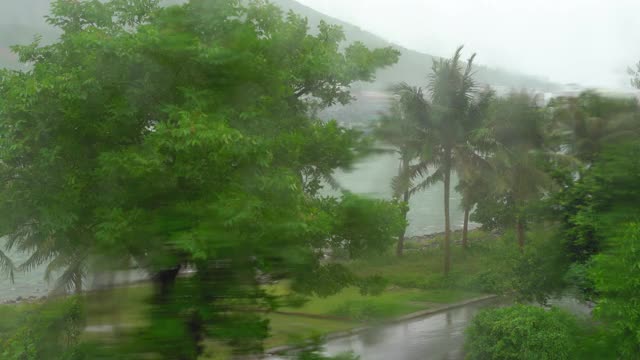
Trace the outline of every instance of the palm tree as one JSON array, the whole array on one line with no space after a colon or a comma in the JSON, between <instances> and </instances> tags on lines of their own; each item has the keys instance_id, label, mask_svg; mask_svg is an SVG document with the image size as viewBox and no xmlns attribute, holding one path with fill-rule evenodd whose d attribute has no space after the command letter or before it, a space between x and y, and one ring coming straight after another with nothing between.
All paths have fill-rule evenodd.
<instances>
[{"instance_id":1,"label":"palm tree","mask_svg":"<svg viewBox=\"0 0 640 360\"><path fill-rule=\"evenodd\" d=\"M378 138L388 144L393 146L394 150L400 157L400 163L397 176L393 180L392 186L395 198L403 202L403 216L406 223L412 186L410 171L411 161L416 158L421 146L421 139L418 131L428 121L429 105L425 100L421 88L412 87L404 82L393 87L392 91L396 98L392 103L389 113L383 114L375 132ZM404 248L404 242L406 227L403 227L398 237L396 256L402 256Z\"/></svg>"},{"instance_id":2,"label":"palm tree","mask_svg":"<svg viewBox=\"0 0 640 360\"><path fill-rule=\"evenodd\" d=\"M525 244L526 218L524 212L530 201L540 198L543 190L551 184L551 179L541 166L542 161L547 160L551 157L558 158L558 154L547 149L545 139L546 131L545 117L543 111L537 104L537 100L525 92L514 93L496 100L489 126L495 140L498 145L491 159L494 167L504 183L504 196L513 206L515 210L515 228L519 245L522 250Z\"/></svg>"},{"instance_id":3,"label":"palm tree","mask_svg":"<svg viewBox=\"0 0 640 360\"><path fill-rule=\"evenodd\" d=\"M14 282L14 274L17 270L12 260L6 253L1 250L0 251L0 274L4 274L7 275L12 283Z\"/></svg>"},{"instance_id":4,"label":"palm tree","mask_svg":"<svg viewBox=\"0 0 640 360\"><path fill-rule=\"evenodd\" d=\"M73 234L76 241L72 241L68 235L53 236L40 233L34 227L26 226L25 228L9 235L5 246L8 249L30 254L28 258L21 264L13 269L13 271L28 272L46 264L44 279L49 282L56 276L56 282L55 286L57 291L73 291L77 294L83 291L83 280L88 272L87 264L88 254L88 246L79 245L78 240L81 236L77 232Z\"/></svg>"},{"instance_id":5,"label":"palm tree","mask_svg":"<svg viewBox=\"0 0 640 360\"><path fill-rule=\"evenodd\" d=\"M493 141L487 141L485 126L487 122L490 107L495 96L495 91L488 87L478 95L470 107L469 116L463 137L466 141L466 146L457 145L455 153L459 155L454 158L455 170L460 181L455 189L462 195L461 206L464 212L462 238L462 248L468 248L468 228L470 212L483 195L489 191L491 187L489 180L494 174L492 167L485 157L489 155L494 147Z\"/></svg>"},{"instance_id":6,"label":"palm tree","mask_svg":"<svg viewBox=\"0 0 640 360\"><path fill-rule=\"evenodd\" d=\"M470 57L465 64L460 61L462 46L456 50L452 59L442 59L434 61L428 85L431 103L431 115L422 132L425 146L419 164L413 167L413 177L423 177L422 182L416 185L413 191L418 191L432 185L436 182L442 181L444 186L444 204L445 226L444 251L444 274L448 275L451 268L451 241L450 208L451 174L458 159L466 158L477 160L478 156L474 152L468 141L468 137L474 125L475 118L471 116L471 108L476 90L472 70L475 54ZM429 170L435 167L434 171L429 176Z\"/></svg>"}]
</instances>

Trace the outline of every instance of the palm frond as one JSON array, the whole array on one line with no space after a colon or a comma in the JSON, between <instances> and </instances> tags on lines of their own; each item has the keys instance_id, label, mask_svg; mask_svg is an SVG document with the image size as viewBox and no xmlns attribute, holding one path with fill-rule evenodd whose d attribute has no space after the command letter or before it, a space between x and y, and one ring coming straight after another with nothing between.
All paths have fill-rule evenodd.
<instances>
[{"instance_id":1,"label":"palm frond","mask_svg":"<svg viewBox=\"0 0 640 360\"><path fill-rule=\"evenodd\" d=\"M423 178L429 176L430 169L434 164L430 161L426 160L422 160L417 163L410 165L407 172L411 179Z\"/></svg>"},{"instance_id":2,"label":"palm frond","mask_svg":"<svg viewBox=\"0 0 640 360\"><path fill-rule=\"evenodd\" d=\"M26 261L19 265L18 270L22 272L26 272L31 271L51 259L56 255L53 249L47 246L42 246L37 248L29 257Z\"/></svg>"},{"instance_id":3,"label":"palm frond","mask_svg":"<svg viewBox=\"0 0 640 360\"><path fill-rule=\"evenodd\" d=\"M413 183L411 174L409 168L405 168L401 162L399 168L398 173L392 180L391 185L393 192L394 198L398 199L402 198L403 194L408 191L413 187Z\"/></svg>"},{"instance_id":4,"label":"palm frond","mask_svg":"<svg viewBox=\"0 0 640 360\"><path fill-rule=\"evenodd\" d=\"M438 182L443 181L444 177L444 172L438 167L431 175L426 177L420 182L416 185L410 189L410 194L413 195L430 187Z\"/></svg>"},{"instance_id":5,"label":"palm frond","mask_svg":"<svg viewBox=\"0 0 640 360\"><path fill-rule=\"evenodd\" d=\"M330 186L332 190L344 190L343 188L335 178L332 174L322 172L320 175L322 179L323 180Z\"/></svg>"},{"instance_id":6,"label":"palm frond","mask_svg":"<svg viewBox=\"0 0 640 360\"><path fill-rule=\"evenodd\" d=\"M47 282L51 282L53 276L55 272L60 270L64 268L68 265L70 261L66 256L58 255L49 263L45 269L44 278Z\"/></svg>"},{"instance_id":7,"label":"palm frond","mask_svg":"<svg viewBox=\"0 0 640 360\"><path fill-rule=\"evenodd\" d=\"M0 250L0 273L1 273L8 276L12 284L15 280L14 274L15 276L16 268L12 259L7 256L4 252Z\"/></svg>"},{"instance_id":8,"label":"palm frond","mask_svg":"<svg viewBox=\"0 0 640 360\"><path fill-rule=\"evenodd\" d=\"M83 268L82 264L74 263L65 270L61 275L56 282L56 289L60 290L73 291L75 286L75 284L82 283L85 276L85 271Z\"/></svg>"}]
</instances>

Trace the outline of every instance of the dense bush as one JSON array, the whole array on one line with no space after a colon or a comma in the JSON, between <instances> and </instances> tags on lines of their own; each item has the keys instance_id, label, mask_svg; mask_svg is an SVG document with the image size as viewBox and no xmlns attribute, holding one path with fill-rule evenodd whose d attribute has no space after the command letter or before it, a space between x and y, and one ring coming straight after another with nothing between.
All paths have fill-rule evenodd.
<instances>
[{"instance_id":1,"label":"dense bush","mask_svg":"<svg viewBox=\"0 0 640 360\"><path fill-rule=\"evenodd\" d=\"M477 252L482 250L484 262L481 270L473 276L467 278L462 286L479 291L512 296L521 301L535 301L545 304L549 297L557 293L565 287L566 283L563 277L569 267L569 261L563 250L564 244L557 236L553 229L533 230L528 234L527 244L521 252L515 245L516 240L514 235L510 232L506 233L500 240L487 244Z\"/></svg>"},{"instance_id":2,"label":"dense bush","mask_svg":"<svg viewBox=\"0 0 640 360\"><path fill-rule=\"evenodd\" d=\"M466 343L467 359L474 360L490 360L495 359L506 360L569 359L573 357L578 329L575 319L570 315L557 309L546 310L539 307L520 305L515 306L488 310L483 311L475 317L467 331L468 338Z\"/></svg>"},{"instance_id":3,"label":"dense bush","mask_svg":"<svg viewBox=\"0 0 640 360\"><path fill-rule=\"evenodd\" d=\"M624 229L611 238L607 242L608 247L604 252L596 256L591 269L591 273L599 299L594 313L598 318L603 320L614 341L613 345L622 359L637 359L640 353L640 223L632 223L620 228Z\"/></svg>"},{"instance_id":4,"label":"dense bush","mask_svg":"<svg viewBox=\"0 0 640 360\"><path fill-rule=\"evenodd\" d=\"M78 346L81 334L84 327L84 313L81 302L74 297L63 301L57 301L30 308L19 316L21 325L11 330L7 329L0 339L0 358L7 360L38 360L42 359L61 360L84 359L82 352Z\"/></svg>"}]
</instances>

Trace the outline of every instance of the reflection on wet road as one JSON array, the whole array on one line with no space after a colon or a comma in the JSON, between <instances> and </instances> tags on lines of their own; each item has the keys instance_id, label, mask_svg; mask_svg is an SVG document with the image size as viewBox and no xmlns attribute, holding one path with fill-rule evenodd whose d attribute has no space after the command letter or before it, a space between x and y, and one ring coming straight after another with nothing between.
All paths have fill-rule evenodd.
<instances>
[{"instance_id":1,"label":"reflection on wet road","mask_svg":"<svg viewBox=\"0 0 640 360\"><path fill-rule=\"evenodd\" d=\"M493 299L457 308L433 315L404 322L370 329L355 335L330 341L325 346L325 353L329 355L335 355L346 352L352 352L359 356L361 360L454 360L463 359L464 332L473 317L480 309L498 305L500 301ZM281 359L273 357L271 360Z\"/></svg>"}]
</instances>

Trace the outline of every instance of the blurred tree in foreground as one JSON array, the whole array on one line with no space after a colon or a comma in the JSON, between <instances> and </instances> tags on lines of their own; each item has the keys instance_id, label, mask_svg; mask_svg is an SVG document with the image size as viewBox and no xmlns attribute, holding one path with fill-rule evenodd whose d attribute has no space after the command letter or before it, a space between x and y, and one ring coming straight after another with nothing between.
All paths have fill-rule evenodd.
<instances>
[{"instance_id":1,"label":"blurred tree in foreground","mask_svg":"<svg viewBox=\"0 0 640 360\"><path fill-rule=\"evenodd\" d=\"M334 122L323 123L308 114L317 108L350 101L349 86L352 82L373 80L376 69L395 63L399 54L390 48L369 50L361 42L344 46L342 29L322 22L312 36L305 19L262 1L191 1L181 6L159 7L157 0L63 1L54 2L48 22L62 30L59 42L45 46L36 43L14 47L22 62L33 65L25 72L2 70L0 78L0 233L9 237L7 247L33 253L24 269L43 264L62 271L62 283L80 290L87 271L98 269L107 271L135 265L149 272L155 286L148 326L127 338L134 340L126 352L132 359L150 355L173 360L198 358L205 338L217 338L239 351L259 350L268 328L256 311L272 308L273 302L260 288L259 274L280 273L294 278L302 272L311 292L328 293L353 281L340 266L326 266L320 261L326 249L346 245L354 256L370 246L366 239L344 230L344 216L360 214L351 220L371 224L369 217L384 214L389 220L369 232L382 243L393 241L401 223L397 206L363 199L336 204L316 195L323 181L335 168L349 165L364 146L357 133L342 128ZM186 267L196 270L192 277L177 278Z\"/></svg>"},{"instance_id":2,"label":"blurred tree in foreground","mask_svg":"<svg viewBox=\"0 0 640 360\"><path fill-rule=\"evenodd\" d=\"M84 310L80 299L73 297L55 303L33 306L29 309L22 312L18 319L20 324L13 332L5 333L0 331L0 353L2 359L13 360L66 359L70 360L82 358L82 351L79 346L82 333L85 326Z\"/></svg>"}]
</instances>

